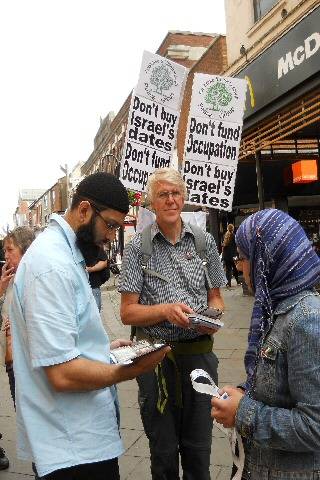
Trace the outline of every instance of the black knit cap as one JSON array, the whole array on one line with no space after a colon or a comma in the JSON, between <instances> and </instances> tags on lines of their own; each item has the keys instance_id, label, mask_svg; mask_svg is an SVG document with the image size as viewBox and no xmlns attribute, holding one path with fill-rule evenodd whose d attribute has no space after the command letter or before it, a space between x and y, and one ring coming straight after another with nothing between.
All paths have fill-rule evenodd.
<instances>
[{"instance_id":1,"label":"black knit cap","mask_svg":"<svg viewBox=\"0 0 320 480\"><path fill-rule=\"evenodd\" d=\"M102 207L113 209L122 213L128 213L129 209L129 201L127 192L120 180L111 174L103 172L97 172L84 178L78 185L75 192L80 196L93 201L99 209L103 209Z\"/></svg>"}]
</instances>

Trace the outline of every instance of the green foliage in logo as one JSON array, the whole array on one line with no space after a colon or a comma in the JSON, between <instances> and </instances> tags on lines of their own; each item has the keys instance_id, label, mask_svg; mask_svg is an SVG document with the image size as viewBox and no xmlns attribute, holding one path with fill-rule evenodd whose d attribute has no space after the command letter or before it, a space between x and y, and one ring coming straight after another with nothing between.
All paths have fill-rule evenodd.
<instances>
[{"instance_id":1,"label":"green foliage in logo","mask_svg":"<svg viewBox=\"0 0 320 480\"><path fill-rule=\"evenodd\" d=\"M170 73L168 69L163 65L159 65L153 69L150 79L150 83L156 87L156 93L162 95L164 90L169 90L170 88L174 83L174 81L170 75Z\"/></svg>"},{"instance_id":2,"label":"green foliage in logo","mask_svg":"<svg viewBox=\"0 0 320 480\"><path fill-rule=\"evenodd\" d=\"M233 97L231 93L227 89L224 83L218 80L217 82L210 86L207 91L205 99L205 102L212 105L212 110L216 111L220 111L222 108L227 106L231 101Z\"/></svg>"}]
</instances>

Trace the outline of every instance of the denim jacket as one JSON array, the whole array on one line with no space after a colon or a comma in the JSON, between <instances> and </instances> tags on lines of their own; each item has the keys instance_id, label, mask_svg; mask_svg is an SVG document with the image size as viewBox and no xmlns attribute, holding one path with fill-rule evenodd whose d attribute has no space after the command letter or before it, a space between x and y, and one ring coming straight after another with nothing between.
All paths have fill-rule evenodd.
<instances>
[{"instance_id":1,"label":"denim jacket","mask_svg":"<svg viewBox=\"0 0 320 480\"><path fill-rule=\"evenodd\" d=\"M307 290L286 299L279 304L274 312L275 318L273 326L265 339L259 354L253 390L250 397L245 395L240 402L236 417L236 427L244 439L246 454L244 479L263 480L320 479L320 297L315 291Z\"/></svg>"}]
</instances>

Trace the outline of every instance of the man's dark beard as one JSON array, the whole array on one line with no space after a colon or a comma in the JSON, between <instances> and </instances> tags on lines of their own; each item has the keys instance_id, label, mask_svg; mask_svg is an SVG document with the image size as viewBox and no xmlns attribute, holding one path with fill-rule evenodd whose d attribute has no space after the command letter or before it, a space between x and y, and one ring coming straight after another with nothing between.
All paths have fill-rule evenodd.
<instances>
[{"instance_id":1,"label":"man's dark beard","mask_svg":"<svg viewBox=\"0 0 320 480\"><path fill-rule=\"evenodd\" d=\"M98 256L99 248L100 248L95 242L95 216L93 215L89 224L87 225L80 226L76 233L77 238L76 243L82 254L85 260L86 264L90 264L93 258Z\"/></svg>"}]
</instances>

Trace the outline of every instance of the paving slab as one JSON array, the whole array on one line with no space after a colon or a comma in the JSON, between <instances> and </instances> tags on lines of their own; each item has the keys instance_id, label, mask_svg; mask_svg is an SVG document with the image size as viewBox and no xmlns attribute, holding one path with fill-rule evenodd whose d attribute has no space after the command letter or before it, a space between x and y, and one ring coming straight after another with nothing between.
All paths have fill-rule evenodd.
<instances>
[{"instance_id":1,"label":"paving slab","mask_svg":"<svg viewBox=\"0 0 320 480\"><path fill-rule=\"evenodd\" d=\"M34 476L30 462L23 461L17 458L16 451L16 443L15 438L13 441L9 440L5 436L1 444L5 450L10 462L10 464L8 472L12 474L26 474L30 476ZM0 473L0 479L2 480L2 470Z\"/></svg>"},{"instance_id":2,"label":"paving slab","mask_svg":"<svg viewBox=\"0 0 320 480\"><path fill-rule=\"evenodd\" d=\"M126 455L134 457L140 456L142 458L148 458L148 460L150 456L149 449L149 443L147 438L143 431L141 432L142 434L141 435L135 443L126 451Z\"/></svg>"},{"instance_id":3,"label":"paving slab","mask_svg":"<svg viewBox=\"0 0 320 480\"><path fill-rule=\"evenodd\" d=\"M0 479L3 480L30 480L34 479L34 475L29 475L24 473L12 472L10 470L6 470L4 471L0 471Z\"/></svg>"},{"instance_id":4,"label":"paving slab","mask_svg":"<svg viewBox=\"0 0 320 480\"><path fill-rule=\"evenodd\" d=\"M126 450L127 455L129 455L129 451L138 441L143 435L144 437L144 432L140 430L136 429L125 428L121 428L121 436L123 440L124 446Z\"/></svg>"},{"instance_id":5,"label":"paving slab","mask_svg":"<svg viewBox=\"0 0 320 480\"><path fill-rule=\"evenodd\" d=\"M127 480L133 473L137 468L139 464L145 460L145 459L139 456L135 457L129 456L125 454L121 457L121 460L119 464L120 472L120 476L121 480ZM141 477L141 480L144 480L144 477Z\"/></svg>"},{"instance_id":6,"label":"paving slab","mask_svg":"<svg viewBox=\"0 0 320 480\"><path fill-rule=\"evenodd\" d=\"M219 473L218 471L217 476L213 476L212 479L219 480L230 480L231 472L231 467L221 467Z\"/></svg>"},{"instance_id":7,"label":"paving slab","mask_svg":"<svg viewBox=\"0 0 320 480\"><path fill-rule=\"evenodd\" d=\"M131 471L127 477L127 480L149 480L151 479L150 462L148 458L141 458L141 460Z\"/></svg>"},{"instance_id":8,"label":"paving slab","mask_svg":"<svg viewBox=\"0 0 320 480\"><path fill-rule=\"evenodd\" d=\"M230 445L228 439L224 436L222 437L215 437L212 443L211 462L210 462L212 466L216 466L227 467L231 466L232 462L232 458L231 454Z\"/></svg>"}]
</instances>

